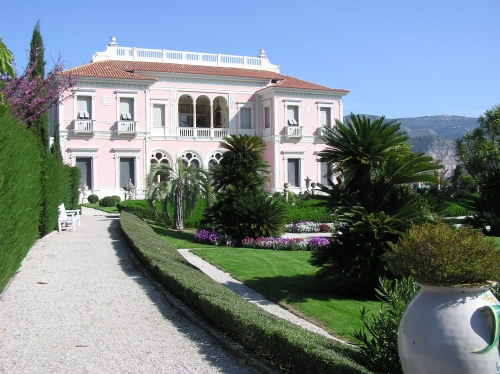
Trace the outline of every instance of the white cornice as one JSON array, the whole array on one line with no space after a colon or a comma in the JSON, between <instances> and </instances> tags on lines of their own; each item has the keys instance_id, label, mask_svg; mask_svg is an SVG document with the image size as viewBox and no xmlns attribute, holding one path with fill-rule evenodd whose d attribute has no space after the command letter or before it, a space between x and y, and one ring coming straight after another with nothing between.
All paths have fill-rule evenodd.
<instances>
[{"instance_id":1,"label":"white cornice","mask_svg":"<svg viewBox=\"0 0 500 374\"><path fill-rule=\"evenodd\" d=\"M276 87L268 87L255 93L263 98L276 97L303 98L322 100L342 100L343 95L344 97L349 92L331 91L316 90L304 89L282 88Z\"/></svg>"}]
</instances>

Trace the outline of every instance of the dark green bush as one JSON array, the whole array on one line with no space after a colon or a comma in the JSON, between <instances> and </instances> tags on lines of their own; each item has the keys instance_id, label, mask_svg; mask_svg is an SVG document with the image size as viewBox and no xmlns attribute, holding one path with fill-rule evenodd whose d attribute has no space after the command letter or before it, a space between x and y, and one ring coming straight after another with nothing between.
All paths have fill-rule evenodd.
<instances>
[{"instance_id":1,"label":"dark green bush","mask_svg":"<svg viewBox=\"0 0 500 374\"><path fill-rule=\"evenodd\" d=\"M130 245L145 267L171 292L198 314L214 326L250 350L267 359L286 372L293 373L368 373L370 372L360 364L365 362L357 349L307 331L289 322L273 316L247 301L192 267L177 251L156 235L145 222L126 212L122 212L120 218L121 228Z\"/></svg>"},{"instance_id":2,"label":"dark green bush","mask_svg":"<svg viewBox=\"0 0 500 374\"><path fill-rule=\"evenodd\" d=\"M107 196L105 197L99 201L99 205L103 207L113 207L117 204L116 203L115 199L111 196Z\"/></svg>"},{"instance_id":3,"label":"dark green bush","mask_svg":"<svg viewBox=\"0 0 500 374\"><path fill-rule=\"evenodd\" d=\"M116 195L111 196L115 199L116 203L122 202L121 201L121 197L117 195Z\"/></svg>"},{"instance_id":4,"label":"dark green bush","mask_svg":"<svg viewBox=\"0 0 500 374\"><path fill-rule=\"evenodd\" d=\"M97 195L93 194L92 194L90 195L89 195L87 199L90 204L97 204L99 201L99 197Z\"/></svg>"},{"instance_id":5,"label":"dark green bush","mask_svg":"<svg viewBox=\"0 0 500 374\"><path fill-rule=\"evenodd\" d=\"M40 206L42 199L40 182L41 162L36 139L32 133L10 115L9 110L4 106L0 105L0 293L14 272L18 269L28 250L32 246L39 234L38 228L40 216Z\"/></svg>"}]
</instances>

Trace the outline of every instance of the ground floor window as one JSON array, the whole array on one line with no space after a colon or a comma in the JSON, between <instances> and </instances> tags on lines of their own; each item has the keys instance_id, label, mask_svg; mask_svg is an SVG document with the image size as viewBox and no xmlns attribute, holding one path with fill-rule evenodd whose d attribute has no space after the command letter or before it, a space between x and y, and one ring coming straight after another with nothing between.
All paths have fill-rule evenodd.
<instances>
[{"instance_id":1,"label":"ground floor window","mask_svg":"<svg viewBox=\"0 0 500 374\"><path fill-rule=\"evenodd\" d=\"M77 156L75 165L80 169L80 175L81 173L79 184L80 189L83 185L85 182L89 189L93 189L92 178L92 158L90 157L78 157Z\"/></svg>"},{"instance_id":2,"label":"ground floor window","mask_svg":"<svg viewBox=\"0 0 500 374\"><path fill-rule=\"evenodd\" d=\"M324 163L320 163L321 167L321 176L320 183L326 186L330 185L328 181L331 180L332 174L331 168L330 164Z\"/></svg>"},{"instance_id":3,"label":"ground floor window","mask_svg":"<svg viewBox=\"0 0 500 374\"><path fill-rule=\"evenodd\" d=\"M288 182L291 188L292 187L300 187L300 159L288 159L287 162Z\"/></svg>"},{"instance_id":4,"label":"ground floor window","mask_svg":"<svg viewBox=\"0 0 500 374\"><path fill-rule=\"evenodd\" d=\"M129 181L129 179L132 183L132 184L136 185L135 176L135 158L121 157L120 160L120 187L123 188Z\"/></svg>"}]
</instances>

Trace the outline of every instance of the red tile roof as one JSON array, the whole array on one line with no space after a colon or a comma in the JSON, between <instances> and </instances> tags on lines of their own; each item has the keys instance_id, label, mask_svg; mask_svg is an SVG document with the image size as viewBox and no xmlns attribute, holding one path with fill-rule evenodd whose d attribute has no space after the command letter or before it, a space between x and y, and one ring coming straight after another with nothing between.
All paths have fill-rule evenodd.
<instances>
[{"instance_id":1,"label":"red tile roof","mask_svg":"<svg viewBox=\"0 0 500 374\"><path fill-rule=\"evenodd\" d=\"M68 70L65 74L71 73L75 76L123 79L146 80L154 81L157 79L140 74L150 72L157 73L190 74L218 76L226 76L259 79L264 80L276 80L271 86L278 87L299 89L329 91L342 92L348 93L349 91L342 89L333 89L292 77L269 71L238 68L219 67L153 62L107 60L88 64Z\"/></svg>"}]
</instances>

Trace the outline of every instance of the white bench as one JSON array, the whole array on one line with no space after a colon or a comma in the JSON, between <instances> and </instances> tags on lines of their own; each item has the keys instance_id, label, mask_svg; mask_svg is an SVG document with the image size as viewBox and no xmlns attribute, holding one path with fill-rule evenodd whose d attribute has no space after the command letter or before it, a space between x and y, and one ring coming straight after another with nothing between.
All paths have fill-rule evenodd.
<instances>
[{"instance_id":1,"label":"white bench","mask_svg":"<svg viewBox=\"0 0 500 374\"><path fill-rule=\"evenodd\" d=\"M60 232L63 225L66 227L71 227L73 232L74 230L75 232L76 225L80 226L80 217L79 210L66 210L64 204L62 204L58 206L59 213L58 220L58 231Z\"/></svg>"}]
</instances>

